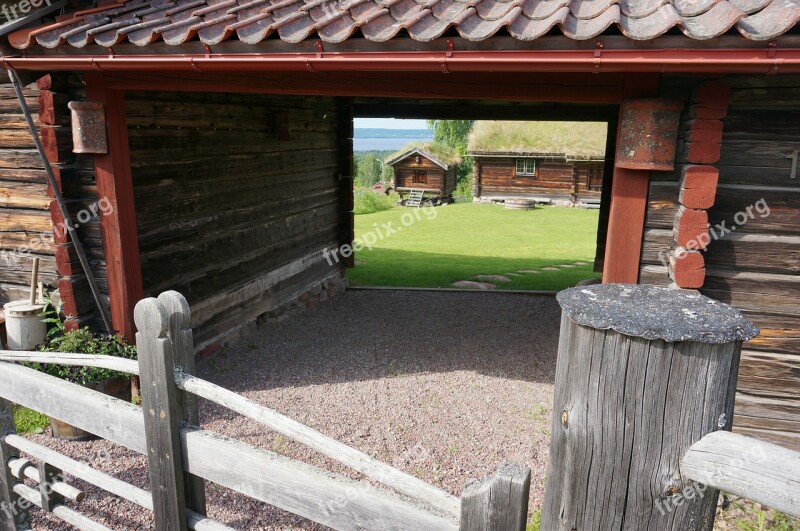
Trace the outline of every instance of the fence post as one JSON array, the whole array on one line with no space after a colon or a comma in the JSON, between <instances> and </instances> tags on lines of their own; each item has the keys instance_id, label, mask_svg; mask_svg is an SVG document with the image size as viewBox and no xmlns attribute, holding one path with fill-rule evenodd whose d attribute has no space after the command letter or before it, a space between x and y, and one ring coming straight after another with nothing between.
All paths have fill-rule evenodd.
<instances>
[{"instance_id":1,"label":"fence post","mask_svg":"<svg viewBox=\"0 0 800 531\"><path fill-rule=\"evenodd\" d=\"M495 475L470 484L465 489L462 496L460 531L524 531L526 527L531 475L530 467L507 463L502 466Z\"/></svg>"},{"instance_id":2,"label":"fence post","mask_svg":"<svg viewBox=\"0 0 800 531\"><path fill-rule=\"evenodd\" d=\"M180 418L178 412L177 392L174 379L173 345L169 337L169 317L165 308L154 298L147 298L136 304L134 318L138 330L136 337L141 386L142 407L144 415L146 441L156 529L160 531L182 531L187 529L184 482L180 435Z\"/></svg>"},{"instance_id":3,"label":"fence post","mask_svg":"<svg viewBox=\"0 0 800 531\"><path fill-rule=\"evenodd\" d=\"M13 531L30 529L29 515L20 503L20 498L13 490L13 486L17 482L10 470L8 464L11 459L18 457L18 452L5 443L5 436L16 433L13 416L13 404L0 397L0 465L2 469L0 473L0 531Z\"/></svg>"},{"instance_id":4,"label":"fence post","mask_svg":"<svg viewBox=\"0 0 800 531\"><path fill-rule=\"evenodd\" d=\"M173 343L174 363L176 369L190 375L195 375L195 363L193 333L190 327L191 311L187 300L179 293L175 291L168 291L158 295L158 301L166 310L169 317L169 334ZM186 507L200 514L206 515L206 504L204 488L204 480L185 471L184 477L186 500ZM178 414L181 420L190 425L199 426L199 416L197 398L193 394L177 389Z\"/></svg>"},{"instance_id":5,"label":"fence post","mask_svg":"<svg viewBox=\"0 0 800 531\"><path fill-rule=\"evenodd\" d=\"M680 460L690 446L712 431L731 428L741 342L756 336L759 331L734 308L694 292L641 285L605 284L564 290L557 297L563 309L557 365L549 467L542 518L542 530L599 529L655 529L666 531L689 531L712 530L718 492L681 476Z\"/></svg>"}]
</instances>

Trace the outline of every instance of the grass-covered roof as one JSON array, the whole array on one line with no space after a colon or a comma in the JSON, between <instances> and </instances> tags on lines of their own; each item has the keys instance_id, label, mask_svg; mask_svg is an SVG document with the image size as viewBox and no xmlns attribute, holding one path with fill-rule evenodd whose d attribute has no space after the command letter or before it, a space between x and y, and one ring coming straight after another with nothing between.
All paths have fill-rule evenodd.
<instances>
[{"instance_id":1,"label":"grass-covered roof","mask_svg":"<svg viewBox=\"0 0 800 531\"><path fill-rule=\"evenodd\" d=\"M603 159L605 151L607 124L600 122L530 122L508 121L479 121L475 123L469 138L468 148L469 154L506 154L563 156L569 159Z\"/></svg>"},{"instance_id":2,"label":"grass-covered roof","mask_svg":"<svg viewBox=\"0 0 800 531\"><path fill-rule=\"evenodd\" d=\"M456 151L448 146L440 143L430 142L415 142L407 145L401 149L387 157L385 162L390 165L398 162L415 151L446 168L456 164L460 163L461 159Z\"/></svg>"}]
</instances>

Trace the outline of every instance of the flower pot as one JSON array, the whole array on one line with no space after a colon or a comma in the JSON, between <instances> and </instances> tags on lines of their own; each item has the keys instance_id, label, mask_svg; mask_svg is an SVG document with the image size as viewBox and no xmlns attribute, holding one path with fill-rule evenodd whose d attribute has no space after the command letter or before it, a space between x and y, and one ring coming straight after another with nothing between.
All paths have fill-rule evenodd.
<instances>
[{"instance_id":1,"label":"flower pot","mask_svg":"<svg viewBox=\"0 0 800 531\"><path fill-rule=\"evenodd\" d=\"M98 383L93 383L85 385L85 387L122 400L129 402L131 401L130 377L113 377ZM50 422L53 437L63 439L75 441L82 441L96 439L96 436L86 431L51 417Z\"/></svg>"}]
</instances>

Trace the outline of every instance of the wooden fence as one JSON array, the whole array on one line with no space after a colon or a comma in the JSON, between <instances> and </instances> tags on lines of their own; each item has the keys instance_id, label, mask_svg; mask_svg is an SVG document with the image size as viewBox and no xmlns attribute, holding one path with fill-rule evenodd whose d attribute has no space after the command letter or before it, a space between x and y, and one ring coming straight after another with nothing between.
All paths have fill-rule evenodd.
<instances>
[{"instance_id":1,"label":"wooden fence","mask_svg":"<svg viewBox=\"0 0 800 531\"><path fill-rule=\"evenodd\" d=\"M157 530L218 530L230 528L205 516L206 508L204 481L210 481L335 529L429 530L525 530L531 471L525 466L505 465L491 478L468 485L461 499L230 391L194 376L194 353L189 306L178 292L167 292L158 297L141 300L136 307L138 361L95 355L0 351L0 464L0 530L27 529L29 515L20 506L35 505L81 530L108 529L66 505L66 499L78 504L86 495L63 481L59 473L66 473L153 512ZM15 434L11 404L18 404L71 424L148 457L151 492L145 491ZM365 481L357 481L254 447L199 427L197 396L213 401L311 448L359 472L381 486ZM14 362L34 362L100 367L140 376L142 397L141 407L38 372ZM28 487L21 479L36 481L38 488Z\"/></svg>"}]
</instances>

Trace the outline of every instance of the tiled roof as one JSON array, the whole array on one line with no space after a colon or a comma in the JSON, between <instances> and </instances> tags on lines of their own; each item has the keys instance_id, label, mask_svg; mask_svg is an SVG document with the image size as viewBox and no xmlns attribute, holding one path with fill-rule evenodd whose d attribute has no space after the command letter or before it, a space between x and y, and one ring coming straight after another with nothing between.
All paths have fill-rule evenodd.
<instances>
[{"instance_id":1,"label":"tiled roof","mask_svg":"<svg viewBox=\"0 0 800 531\"><path fill-rule=\"evenodd\" d=\"M717 37L735 28L748 40L769 40L791 30L800 21L800 4L794 0L174 0L131 0L126 2L77 13L73 17L49 26L12 35L10 44L21 49L37 44L47 48L69 45L78 48L93 44L109 47L128 41L141 47L159 40L174 46L194 39L211 46L232 38L250 44L276 37L290 44L313 38L328 43L339 43L353 36L380 43L405 34L415 41L431 41L453 30L469 41L486 40L502 30L521 41L530 41L555 30L574 40L590 39L616 26L621 33L633 40L651 40L676 27L691 39L702 40Z\"/></svg>"}]
</instances>

